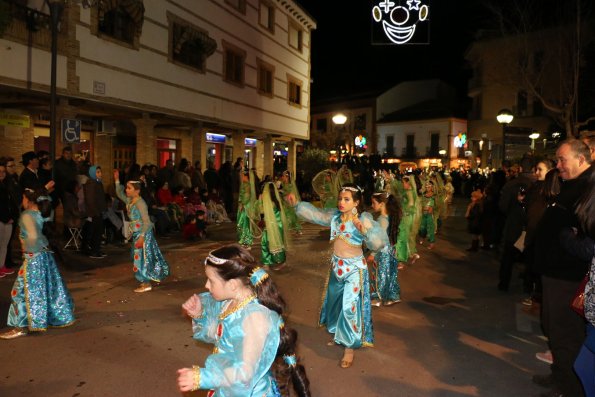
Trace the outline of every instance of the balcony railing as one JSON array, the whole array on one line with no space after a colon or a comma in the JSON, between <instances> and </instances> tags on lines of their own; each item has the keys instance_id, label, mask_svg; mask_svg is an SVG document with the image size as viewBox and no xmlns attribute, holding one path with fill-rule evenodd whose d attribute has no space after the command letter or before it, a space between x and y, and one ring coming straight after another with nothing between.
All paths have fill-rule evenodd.
<instances>
[{"instance_id":1,"label":"balcony railing","mask_svg":"<svg viewBox=\"0 0 595 397\"><path fill-rule=\"evenodd\" d=\"M51 23L50 16L35 9L30 8L20 2L13 0L0 0L8 5L8 15L13 19L25 22L28 30L34 32L44 29L51 30Z\"/></svg>"}]
</instances>

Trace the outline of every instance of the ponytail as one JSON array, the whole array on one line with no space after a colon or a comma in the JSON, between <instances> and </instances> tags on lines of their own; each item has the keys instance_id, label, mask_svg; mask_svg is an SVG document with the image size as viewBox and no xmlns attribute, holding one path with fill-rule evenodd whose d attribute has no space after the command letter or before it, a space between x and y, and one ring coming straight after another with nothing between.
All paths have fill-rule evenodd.
<instances>
[{"instance_id":1,"label":"ponytail","mask_svg":"<svg viewBox=\"0 0 595 397\"><path fill-rule=\"evenodd\" d=\"M260 304L277 313L281 317L280 340L273 366L273 372L281 389L287 388L290 378L294 389L299 397L310 397L309 383L304 367L299 364L295 354L297 338L297 332L293 329L286 326L284 322L286 307L286 303L268 273L262 268L258 266L249 251L237 244L233 244L211 251L204 263L213 267L223 280L241 279L246 285L250 285L255 293ZM286 396L290 393L282 393Z\"/></svg>"},{"instance_id":2,"label":"ponytail","mask_svg":"<svg viewBox=\"0 0 595 397\"><path fill-rule=\"evenodd\" d=\"M391 245L395 245L398 237L398 232L402 216L402 209L399 200L395 198L395 196L391 194L388 197L386 205L387 211L389 215L389 225L388 232Z\"/></svg>"}]
</instances>

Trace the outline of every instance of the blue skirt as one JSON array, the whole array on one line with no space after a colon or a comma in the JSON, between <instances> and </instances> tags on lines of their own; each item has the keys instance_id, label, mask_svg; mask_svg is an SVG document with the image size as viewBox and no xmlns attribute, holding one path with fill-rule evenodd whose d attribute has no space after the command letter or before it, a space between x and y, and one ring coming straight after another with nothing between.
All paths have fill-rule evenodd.
<instances>
[{"instance_id":1,"label":"blue skirt","mask_svg":"<svg viewBox=\"0 0 595 397\"><path fill-rule=\"evenodd\" d=\"M334 334L334 342L349 348L358 348L364 346L373 346L373 333L368 271L365 260L362 256L350 258L341 258L333 255L331 259L332 263L325 288L319 323L326 326L329 333Z\"/></svg>"},{"instance_id":2,"label":"blue skirt","mask_svg":"<svg viewBox=\"0 0 595 397\"><path fill-rule=\"evenodd\" d=\"M71 296L62 279L51 251L43 251L39 253L25 253L23 262L11 291L12 302L9 311L7 324L12 327L27 328L31 331L45 331L49 327L63 327L71 325L75 321L74 312L74 306Z\"/></svg>"},{"instance_id":3,"label":"blue skirt","mask_svg":"<svg viewBox=\"0 0 595 397\"><path fill-rule=\"evenodd\" d=\"M169 267L162 254L159 248L152 229L145 232L145 239L143 247L139 249L135 248L134 242L138 240L140 233L136 232L133 235L133 242L131 250L131 254L133 262L133 269L136 279L142 283L147 283L151 281L160 282L169 275Z\"/></svg>"},{"instance_id":4,"label":"blue skirt","mask_svg":"<svg viewBox=\"0 0 595 397\"><path fill-rule=\"evenodd\" d=\"M383 302L396 301L400 300L400 286L398 280L398 261L395 255L394 247L386 246L376 254L374 264L370 274L371 278L371 298L380 300Z\"/></svg>"}]
</instances>

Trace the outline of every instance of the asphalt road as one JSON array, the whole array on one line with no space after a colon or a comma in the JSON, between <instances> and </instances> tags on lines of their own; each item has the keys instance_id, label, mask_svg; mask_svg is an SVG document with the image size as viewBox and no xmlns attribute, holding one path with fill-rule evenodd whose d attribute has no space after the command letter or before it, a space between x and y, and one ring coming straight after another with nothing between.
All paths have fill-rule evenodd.
<instances>
[{"instance_id":1,"label":"asphalt road","mask_svg":"<svg viewBox=\"0 0 595 397\"><path fill-rule=\"evenodd\" d=\"M330 251L327 229L307 224L302 236L295 236L287 267L272 274L290 307L290 322L299 332L299 354L306 368L314 396L410 396L414 397L505 396L531 396L546 391L531 383L531 374L548 372L547 365L536 360L534 354L547 348L539 327L538 308L528 309L522 306L521 280L514 275L510 293L503 293L496 290L498 266L497 254L489 252L466 253L469 239L460 210L444 224L434 251L420 246L420 260L399 273L403 302L390 307L374 308L375 347L357 350L353 368L341 369L338 364L342 354L341 347L325 345L329 338L325 330L316 326ZM203 291L205 280L202 262L207 252L236 238L233 224L210 226L209 240L191 244L174 239L161 240L160 245L172 269L171 277L150 293L136 294L132 291L137 284L133 278L128 247L107 246L108 258L93 261L74 252L65 252L66 264L60 268L76 303L77 324L69 328L55 329L9 341L0 341L0 396L59 397L149 397L181 396L176 387L176 369L195 364L203 364L212 347L191 340L190 322L182 316L180 305L191 293ZM0 319L5 323L14 275L0 279ZM253 253L260 255L259 245L254 244ZM199 392L187 396L204 396Z\"/></svg>"}]
</instances>

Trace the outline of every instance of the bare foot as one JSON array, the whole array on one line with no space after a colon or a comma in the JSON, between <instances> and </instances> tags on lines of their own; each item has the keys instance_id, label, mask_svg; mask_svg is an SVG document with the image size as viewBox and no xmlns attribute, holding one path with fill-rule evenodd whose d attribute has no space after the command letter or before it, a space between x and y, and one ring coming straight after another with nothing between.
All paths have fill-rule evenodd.
<instances>
[{"instance_id":1,"label":"bare foot","mask_svg":"<svg viewBox=\"0 0 595 397\"><path fill-rule=\"evenodd\" d=\"M352 349L346 348L344 352L344 355L340 362L341 369L342 368L348 368L352 366L354 358L354 350Z\"/></svg>"}]
</instances>

